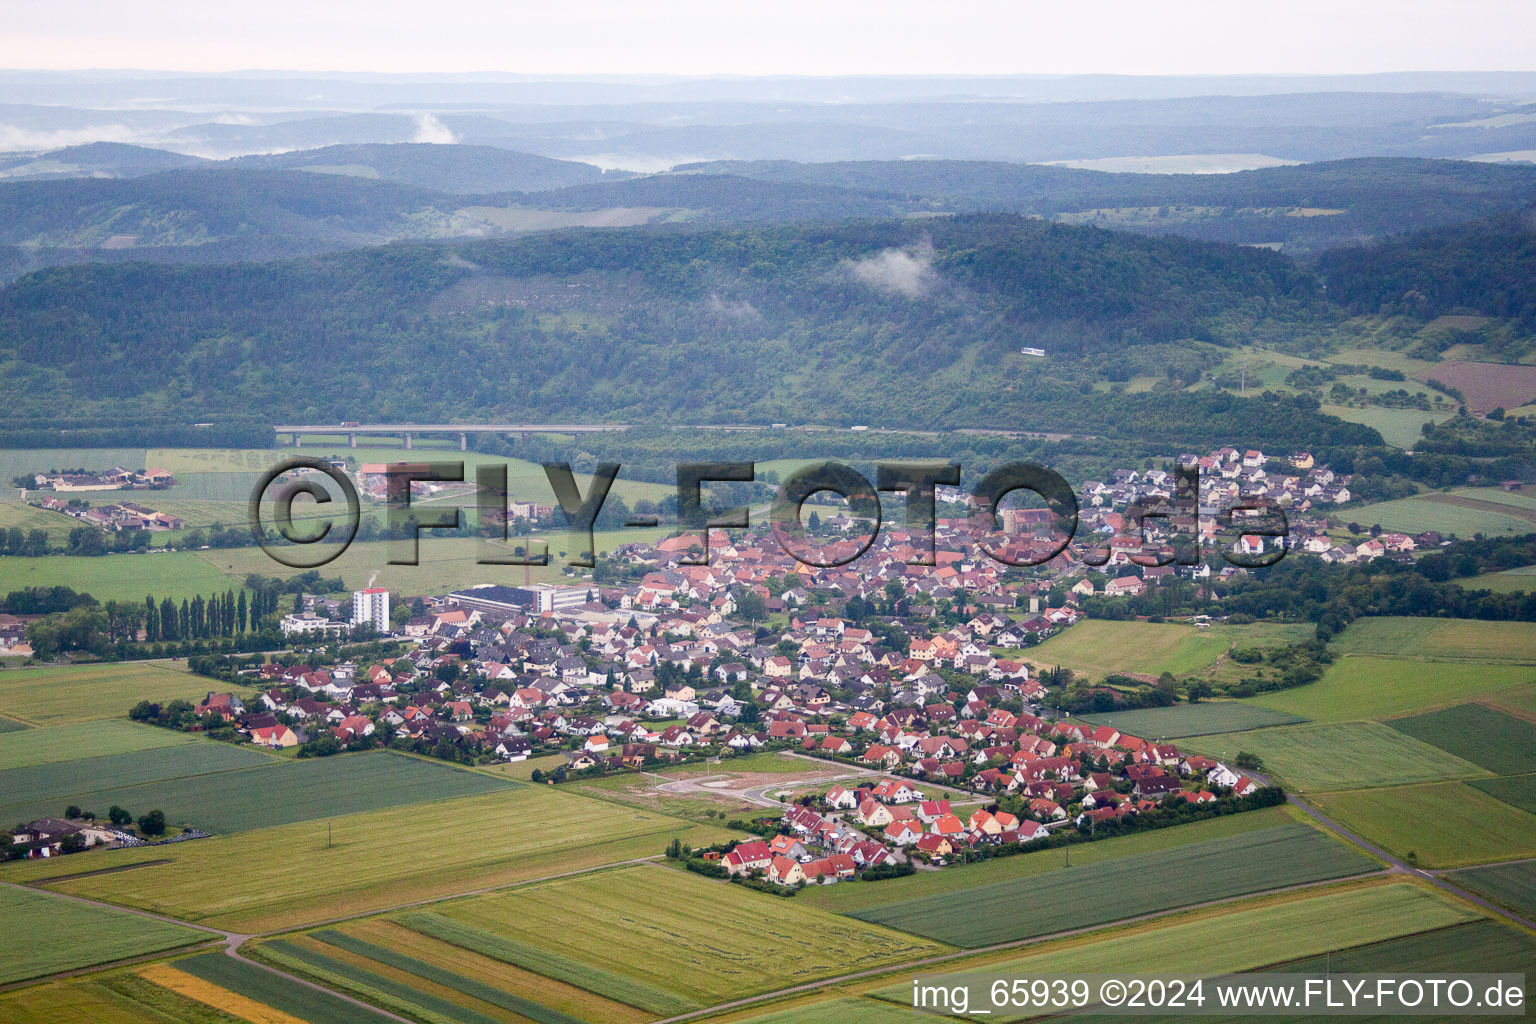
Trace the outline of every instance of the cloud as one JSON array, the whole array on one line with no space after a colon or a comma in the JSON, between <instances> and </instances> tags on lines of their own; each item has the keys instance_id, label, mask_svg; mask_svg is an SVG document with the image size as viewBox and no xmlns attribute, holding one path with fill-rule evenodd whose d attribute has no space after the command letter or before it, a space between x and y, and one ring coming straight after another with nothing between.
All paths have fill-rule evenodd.
<instances>
[{"instance_id":1,"label":"cloud","mask_svg":"<svg viewBox=\"0 0 1536 1024\"><path fill-rule=\"evenodd\" d=\"M132 142L136 133L128 126L116 123L75 129L62 129L47 131L40 131L9 124L0 124L0 152L25 151L46 151L99 141L118 142Z\"/></svg>"},{"instance_id":2,"label":"cloud","mask_svg":"<svg viewBox=\"0 0 1536 1024\"><path fill-rule=\"evenodd\" d=\"M724 299L720 295L712 293L706 301L705 306L709 313L716 316L721 316L733 319L756 319L760 313L750 301Z\"/></svg>"},{"instance_id":3,"label":"cloud","mask_svg":"<svg viewBox=\"0 0 1536 1024\"><path fill-rule=\"evenodd\" d=\"M416 114L417 132L412 141L416 143L445 144L455 144L459 138L437 118L431 114Z\"/></svg>"},{"instance_id":4,"label":"cloud","mask_svg":"<svg viewBox=\"0 0 1536 1024\"><path fill-rule=\"evenodd\" d=\"M902 295L911 298L919 298L932 292L939 282L939 277L933 268L931 246L915 251L887 249L876 254L847 264L848 270L856 280L878 290Z\"/></svg>"}]
</instances>

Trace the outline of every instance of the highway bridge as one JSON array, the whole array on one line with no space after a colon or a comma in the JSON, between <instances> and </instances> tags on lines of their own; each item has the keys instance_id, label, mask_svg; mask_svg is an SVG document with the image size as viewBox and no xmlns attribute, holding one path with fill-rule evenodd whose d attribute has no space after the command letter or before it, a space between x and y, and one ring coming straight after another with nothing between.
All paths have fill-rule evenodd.
<instances>
[{"instance_id":1,"label":"highway bridge","mask_svg":"<svg viewBox=\"0 0 1536 1024\"><path fill-rule=\"evenodd\" d=\"M628 424L563 424L557 423L443 424L439 423L413 424L389 423L377 424L346 423L342 424L318 424L274 425L274 432L279 435L292 435L294 446L300 447L305 436L329 436L346 435L350 447L356 447L359 435L372 436L382 435L402 437L405 449L411 449L415 435L457 435L460 450L466 450L468 435L472 433L499 433L529 435L539 433L575 434L621 431L628 429Z\"/></svg>"}]
</instances>

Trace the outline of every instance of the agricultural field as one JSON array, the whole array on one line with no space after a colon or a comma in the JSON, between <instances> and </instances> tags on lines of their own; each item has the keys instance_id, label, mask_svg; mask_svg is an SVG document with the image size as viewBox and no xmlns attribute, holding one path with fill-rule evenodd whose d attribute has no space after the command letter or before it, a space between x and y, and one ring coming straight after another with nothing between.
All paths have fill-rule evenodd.
<instances>
[{"instance_id":1,"label":"agricultural field","mask_svg":"<svg viewBox=\"0 0 1536 1024\"><path fill-rule=\"evenodd\" d=\"M163 809L170 824L188 824L213 833L232 833L507 789L512 783L439 762L386 751L379 751L303 760L279 760L254 749L212 743L115 756L104 766L93 759L18 770L20 783L33 788L0 806L0 821L21 820L62 811L61 800L102 812L114 803L137 813L151 809ZM107 786L115 769L124 781ZM133 772L141 778L159 777L153 781L136 782Z\"/></svg>"},{"instance_id":2,"label":"agricultural field","mask_svg":"<svg viewBox=\"0 0 1536 1024\"><path fill-rule=\"evenodd\" d=\"M1469 785L1511 806L1536 815L1536 775L1527 775L1504 776L1488 779L1472 780Z\"/></svg>"},{"instance_id":3,"label":"agricultural field","mask_svg":"<svg viewBox=\"0 0 1536 1024\"><path fill-rule=\"evenodd\" d=\"M0 1019L15 1024L56 1024L60 1021L102 1021L114 1024L248 1024L248 1018L238 1017L156 985L130 970L116 970L28 986L0 993ZM272 1024L291 1024L275 1017Z\"/></svg>"},{"instance_id":4,"label":"agricultural field","mask_svg":"<svg viewBox=\"0 0 1536 1024\"><path fill-rule=\"evenodd\" d=\"M1295 894L1219 908L1168 923L1153 922L1083 940L1070 940L1021 955L995 954L945 967L946 972L975 969L1005 977L1058 976L1109 971L1126 974L1190 971L1212 974L1249 970L1308 956L1479 920L1478 912L1409 883L1375 884L1336 888L1320 894ZM896 1003L911 1003L909 980L877 988L871 995Z\"/></svg>"},{"instance_id":5,"label":"agricultural field","mask_svg":"<svg viewBox=\"0 0 1536 1024\"><path fill-rule=\"evenodd\" d=\"M1262 890L1368 872L1379 865L1308 825L1291 824L1182 847L1176 859L1157 855L1127 857L1103 863L1066 867L1026 880L980 886L958 892L883 905L855 912L859 919L924 935L956 946L980 946L1074 929Z\"/></svg>"},{"instance_id":6,"label":"agricultural field","mask_svg":"<svg viewBox=\"0 0 1536 1024\"><path fill-rule=\"evenodd\" d=\"M1245 702L1317 721L1348 721L1401 715L1490 695L1494 700L1501 691L1533 682L1533 669L1526 665L1464 661L1438 662L1411 657L1395 658L1345 654L1328 667L1320 681L1297 688L1258 695Z\"/></svg>"},{"instance_id":7,"label":"agricultural field","mask_svg":"<svg viewBox=\"0 0 1536 1024\"><path fill-rule=\"evenodd\" d=\"M107 448L101 449L18 449L0 450L0 492L14 496L13 478L21 474L79 469L90 471L104 471L119 466L130 469L151 468L146 462L147 451L142 448Z\"/></svg>"},{"instance_id":8,"label":"agricultural field","mask_svg":"<svg viewBox=\"0 0 1536 1024\"><path fill-rule=\"evenodd\" d=\"M97 757L196 743L201 741L192 735L117 719L105 719L42 729L0 730L0 772L76 759L84 752Z\"/></svg>"},{"instance_id":9,"label":"agricultural field","mask_svg":"<svg viewBox=\"0 0 1536 1024\"><path fill-rule=\"evenodd\" d=\"M1232 733L1304 722L1300 717L1260 706L1238 701L1207 701L1196 704L1182 704L1166 708L1153 708L1083 716L1082 720L1095 725L1107 725L1134 736L1152 740L1187 738L1219 733Z\"/></svg>"},{"instance_id":10,"label":"agricultural field","mask_svg":"<svg viewBox=\"0 0 1536 1024\"><path fill-rule=\"evenodd\" d=\"M615 970L704 1005L798 984L830 975L893 964L945 951L943 945L827 913L784 899L678 871L646 866L582 876L442 905L436 913L479 929L535 946L572 961ZM622 959L610 955L615 948L627 951Z\"/></svg>"},{"instance_id":11,"label":"agricultural field","mask_svg":"<svg viewBox=\"0 0 1536 1024\"><path fill-rule=\"evenodd\" d=\"M1366 787L1478 777L1490 774L1479 765L1377 722L1345 722L1300 725L1202 737L1189 744L1192 750L1229 760L1241 750L1257 754L1263 761L1265 771L1279 776L1289 785L1304 791Z\"/></svg>"},{"instance_id":12,"label":"agricultural field","mask_svg":"<svg viewBox=\"0 0 1536 1024\"><path fill-rule=\"evenodd\" d=\"M179 600L222 591L240 582L227 577L196 552L169 552L161 550L145 553L96 556L49 555L38 558L10 557L0 558L0 592L47 586L66 586L80 592L89 593L102 603L111 600L142 602L147 594ZM261 570L270 575L278 575L279 566L269 561L270 570Z\"/></svg>"},{"instance_id":13,"label":"agricultural field","mask_svg":"<svg viewBox=\"0 0 1536 1024\"><path fill-rule=\"evenodd\" d=\"M1430 744L1499 775L1511 775L1536 770L1536 724L1498 711L1478 703L1466 703L1442 710L1388 721L1392 728Z\"/></svg>"},{"instance_id":14,"label":"agricultural field","mask_svg":"<svg viewBox=\"0 0 1536 1024\"><path fill-rule=\"evenodd\" d=\"M54 876L118 867L126 870L65 879L53 884L58 890L249 933L304 926L482 888L498 887L639 858L658 857L674 837L694 846L708 846L740 835L725 829L695 825L667 816L559 792L547 787L518 786L493 793L285 825L169 846L90 853L60 861L30 861L3 866L0 880L38 883ZM324 865L345 865L345 870L325 870Z\"/></svg>"},{"instance_id":15,"label":"agricultural field","mask_svg":"<svg viewBox=\"0 0 1536 1024\"><path fill-rule=\"evenodd\" d=\"M1337 521L1358 523L1364 526L1380 525L1383 530L1414 535L1428 531L1469 539L1478 534L1492 537L1517 535L1532 532L1533 526L1530 512L1510 506L1498 506L1443 494L1426 493L1411 497L1340 510Z\"/></svg>"},{"instance_id":16,"label":"agricultural field","mask_svg":"<svg viewBox=\"0 0 1536 1024\"><path fill-rule=\"evenodd\" d=\"M1002 884L1060 871L1068 854L1062 850L1043 850L885 880L873 885L839 885L808 887L796 897L798 902L842 913L854 913L895 903L962 892L982 886ZM1083 867L1132 857L1179 856L1178 852L1189 846L1298 823L1300 813L1283 806L1205 820L1170 828L1130 834L1074 846L1070 852L1070 864Z\"/></svg>"},{"instance_id":17,"label":"agricultural field","mask_svg":"<svg viewBox=\"0 0 1536 1024\"><path fill-rule=\"evenodd\" d=\"M1066 666L1095 680L1116 673L1156 676L1167 670L1178 676L1212 674L1225 654L1234 646L1265 646L1289 642L1309 634L1307 627L1259 623L1243 626L1212 626L1204 628L1184 624L1091 619L1083 621L1022 654L1029 662L1041 667Z\"/></svg>"},{"instance_id":18,"label":"agricultural field","mask_svg":"<svg viewBox=\"0 0 1536 1024\"><path fill-rule=\"evenodd\" d=\"M1536 566L1526 566L1521 568L1499 572L1493 572L1471 577L1466 577L1453 581L1467 589L1484 589L1499 593L1524 593L1536 590Z\"/></svg>"},{"instance_id":19,"label":"agricultural field","mask_svg":"<svg viewBox=\"0 0 1536 1024\"><path fill-rule=\"evenodd\" d=\"M0 717L0 734L19 732L28 730L30 727L26 724L11 718Z\"/></svg>"},{"instance_id":20,"label":"agricultural field","mask_svg":"<svg viewBox=\"0 0 1536 1024\"><path fill-rule=\"evenodd\" d=\"M65 807L74 803L104 819L109 807L116 803L136 811L164 808L169 815L176 815L176 804L163 805L158 799L161 793L174 794L178 787L172 783L195 777L283 763L256 749L209 741L26 766L0 771L0 822L26 822L42 817L62 817ZM144 797L138 801L126 793ZM34 730L45 735L50 730ZM172 823L182 819L171 816Z\"/></svg>"},{"instance_id":21,"label":"agricultural field","mask_svg":"<svg viewBox=\"0 0 1536 1024\"><path fill-rule=\"evenodd\" d=\"M91 966L197 943L213 938L211 934L65 898L57 895L4 884L0 889L0 916L6 923L0 930L0 984Z\"/></svg>"},{"instance_id":22,"label":"agricultural field","mask_svg":"<svg viewBox=\"0 0 1536 1024\"><path fill-rule=\"evenodd\" d=\"M1536 366L1516 365L1451 359L1414 374L1418 379L1433 380L1458 390L1464 395L1468 408L1475 412L1486 413L1496 408L1513 409L1536 399Z\"/></svg>"},{"instance_id":23,"label":"agricultural field","mask_svg":"<svg viewBox=\"0 0 1536 1024\"><path fill-rule=\"evenodd\" d=\"M177 699L202 700L213 686L212 680L190 674L167 662L134 662L130 663L26 669L0 672L0 713L34 726L49 726L106 719L121 719L133 705L144 699L162 703ZM0 566L15 559L0 559Z\"/></svg>"},{"instance_id":24,"label":"agricultural field","mask_svg":"<svg viewBox=\"0 0 1536 1024\"><path fill-rule=\"evenodd\" d=\"M1399 448L1410 449L1422 438L1422 425L1427 422L1440 423L1455 416L1454 408L1441 407L1433 410L1376 406L1355 406L1323 403L1321 411L1347 421L1361 424L1376 429L1387 443ZM1361 382L1370 378L1347 377L1340 379L1356 388L1364 386ZM1393 388L1413 386L1393 382Z\"/></svg>"},{"instance_id":25,"label":"agricultural field","mask_svg":"<svg viewBox=\"0 0 1536 1024\"><path fill-rule=\"evenodd\" d=\"M1536 862L1526 861L1521 863L1498 865L1459 871L1450 875L1450 881L1479 894L1529 919L1536 918Z\"/></svg>"},{"instance_id":26,"label":"agricultural field","mask_svg":"<svg viewBox=\"0 0 1536 1024\"><path fill-rule=\"evenodd\" d=\"M247 1010L240 1017L265 1024L262 1017L284 1024L295 1021L305 1024L383 1024L391 1019L324 992L296 985L291 981L258 966L240 961L222 953L207 953L175 961L162 968L143 971L145 979L188 998L234 1011Z\"/></svg>"},{"instance_id":27,"label":"agricultural field","mask_svg":"<svg viewBox=\"0 0 1536 1024\"><path fill-rule=\"evenodd\" d=\"M1421 866L1451 868L1536 856L1536 817L1460 781L1391 788L1308 794L1326 813L1401 858L1414 854Z\"/></svg>"}]
</instances>

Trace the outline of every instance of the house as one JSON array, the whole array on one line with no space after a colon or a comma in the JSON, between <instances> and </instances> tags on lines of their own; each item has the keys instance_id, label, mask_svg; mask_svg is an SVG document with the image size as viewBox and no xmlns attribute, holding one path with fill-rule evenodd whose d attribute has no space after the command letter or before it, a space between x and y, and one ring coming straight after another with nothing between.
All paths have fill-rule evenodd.
<instances>
[{"instance_id":1,"label":"house","mask_svg":"<svg viewBox=\"0 0 1536 1024\"><path fill-rule=\"evenodd\" d=\"M293 730L287 726L279 724L268 727L253 729L251 733L251 738L254 744L274 749L283 749L299 745L299 739Z\"/></svg>"},{"instance_id":2,"label":"house","mask_svg":"<svg viewBox=\"0 0 1536 1024\"><path fill-rule=\"evenodd\" d=\"M767 869L767 877L774 883L786 886L806 883L806 877L799 862L786 856L774 856Z\"/></svg>"},{"instance_id":3,"label":"house","mask_svg":"<svg viewBox=\"0 0 1536 1024\"><path fill-rule=\"evenodd\" d=\"M759 840L739 844L722 858L722 864L730 874L735 875L767 870L774 859L767 842Z\"/></svg>"}]
</instances>

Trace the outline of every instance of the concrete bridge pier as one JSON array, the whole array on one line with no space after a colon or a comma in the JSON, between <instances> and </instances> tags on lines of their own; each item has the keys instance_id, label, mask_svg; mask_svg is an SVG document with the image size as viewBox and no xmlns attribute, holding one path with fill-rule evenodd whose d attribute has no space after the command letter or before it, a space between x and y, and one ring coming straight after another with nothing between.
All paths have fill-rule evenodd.
<instances>
[{"instance_id":1,"label":"concrete bridge pier","mask_svg":"<svg viewBox=\"0 0 1536 1024\"><path fill-rule=\"evenodd\" d=\"M348 443L350 448L357 448L357 435L354 433L348 433Z\"/></svg>"},{"instance_id":2,"label":"concrete bridge pier","mask_svg":"<svg viewBox=\"0 0 1536 1024\"><path fill-rule=\"evenodd\" d=\"M467 432L460 432L458 436L459 440L459 451L467 451L467 439L468 435Z\"/></svg>"},{"instance_id":3,"label":"concrete bridge pier","mask_svg":"<svg viewBox=\"0 0 1536 1024\"><path fill-rule=\"evenodd\" d=\"M296 448L302 446L302 434L295 432L293 436L293 443Z\"/></svg>"},{"instance_id":4,"label":"concrete bridge pier","mask_svg":"<svg viewBox=\"0 0 1536 1024\"><path fill-rule=\"evenodd\" d=\"M413 446L412 441L412 434L408 432L403 434L404 448L407 450L411 450Z\"/></svg>"}]
</instances>

